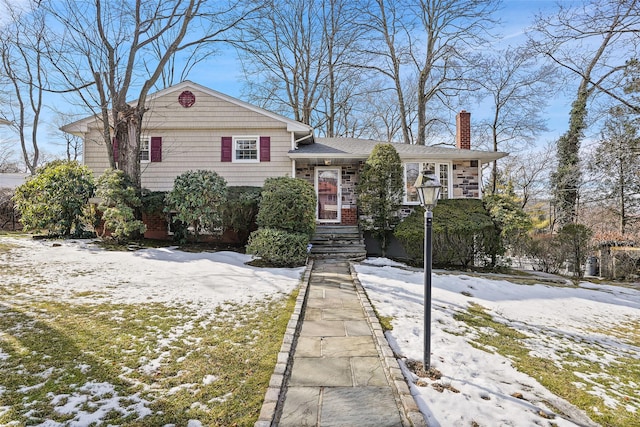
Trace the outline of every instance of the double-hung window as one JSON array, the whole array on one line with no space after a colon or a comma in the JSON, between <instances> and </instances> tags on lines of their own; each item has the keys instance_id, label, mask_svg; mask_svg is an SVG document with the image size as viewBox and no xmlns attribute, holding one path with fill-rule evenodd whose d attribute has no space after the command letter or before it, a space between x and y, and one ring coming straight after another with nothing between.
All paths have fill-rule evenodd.
<instances>
[{"instance_id":1,"label":"double-hung window","mask_svg":"<svg viewBox=\"0 0 640 427\"><path fill-rule=\"evenodd\" d=\"M259 162L259 138L256 136L242 136L233 138L233 161L238 162Z\"/></svg>"},{"instance_id":2,"label":"double-hung window","mask_svg":"<svg viewBox=\"0 0 640 427\"><path fill-rule=\"evenodd\" d=\"M414 185L419 173L426 169L437 173L441 184L440 199L449 199L450 165L447 163L425 162L409 162L404 164L404 182L405 186L404 203L410 205L419 205L419 199Z\"/></svg>"},{"instance_id":3,"label":"double-hung window","mask_svg":"<svg viewBox=\"0 0 640 427\"><path fill-rule=\"evenodd\" d=\"M140 144L139 159L141 163L147 163L151 161L151 150L150 137L146 136L141 136L140 140Z\"/></svg>"}]
</instances>

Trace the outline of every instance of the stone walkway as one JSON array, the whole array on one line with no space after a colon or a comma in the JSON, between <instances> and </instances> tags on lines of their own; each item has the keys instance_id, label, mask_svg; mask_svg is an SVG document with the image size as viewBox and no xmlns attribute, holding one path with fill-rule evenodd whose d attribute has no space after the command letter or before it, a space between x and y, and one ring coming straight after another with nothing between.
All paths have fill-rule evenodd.
<instances>
[{"instance_id":1,"label":"stone walkway","mask_svg":"<svg viewBox=\"0 0 640 427\"><path fill-rule=\"evenodd\" d=\"M258 426L295 426L343 427L354 426L425 426L424 420L410 393L397 362L389 348L378 321L358 281L353 279L347 261L325 260L315 260L306 292L306 305L301 311L296 336L293 341L284 376L276 375L283 382L278 394L277 404L266 402ZM275 396L271 389L272 401Z\"/></svg>"}]
</instances>

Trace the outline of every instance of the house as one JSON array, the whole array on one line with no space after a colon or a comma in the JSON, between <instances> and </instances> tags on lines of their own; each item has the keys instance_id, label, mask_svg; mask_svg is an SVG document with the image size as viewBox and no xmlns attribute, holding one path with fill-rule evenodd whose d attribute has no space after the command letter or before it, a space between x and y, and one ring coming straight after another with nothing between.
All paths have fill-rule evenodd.
<instances>
[{"instance_id":1,"label":"house","mask_svg":"<svg viewBox=\"0 0 640 427\"><path fill-rule=\"evenodd\" d=\"M143 187L153 191L169 191L175 178L186 171L202 169L213 170L226 179L229 186L262 186L266 177L293 176L305 179L313 185L318 195L317 224L357 225L357 213L355 188L360 170L377 141L342 138L316 138L312 127L271 112L189 81L185 81L149 96L148 107L143 128L140 157ZM463 111L458 114L458 148L430 147L402 144L394 144L404 164L406 188L405 203L408 208L419 203L413 185L420 170L426 165L436 167L443 185L442 197L448 198L481 197L482 165L507 155L503 153L472 150L470 144L470 113ZM84 138L83 162L98 175L109 167L107 152L100 130L99 117L89 117L61 127L64 131ZM167 229L165 224L148 225L148 237L160 237Z\"/></svg>"}]
</instances>

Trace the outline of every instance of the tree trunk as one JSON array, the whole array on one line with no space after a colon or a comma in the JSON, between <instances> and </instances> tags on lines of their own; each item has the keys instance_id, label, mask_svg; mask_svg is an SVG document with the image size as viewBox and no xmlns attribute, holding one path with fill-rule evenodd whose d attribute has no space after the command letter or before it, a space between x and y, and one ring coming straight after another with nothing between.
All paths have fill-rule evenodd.
<instances>
[{"instance_id":1,"label":"tree trunk","mask_svg":"<svg viewBox=\"0 0 640 427\"><path fill-rule=\"evenodd\" d=\"M139 107L132 107L126 104L118 107L114 113L115 115L114 137L118 145L117 156L116 160L118 169L123 171L131 180L137 189L141 189L141 174L139 157L141 128L144 109Z\"/></svg>"}]
</instances>

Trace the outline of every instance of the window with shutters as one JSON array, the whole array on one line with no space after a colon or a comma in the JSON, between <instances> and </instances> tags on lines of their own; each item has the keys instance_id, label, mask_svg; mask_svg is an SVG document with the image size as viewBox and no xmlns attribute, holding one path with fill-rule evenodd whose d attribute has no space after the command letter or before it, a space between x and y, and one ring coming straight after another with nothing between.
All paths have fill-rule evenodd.
<instances>
[{"instance_id":1,"label":"window with shutters","mask_svg":"<svg viewBox=\"0 0 640 427\"><path fill-rule=\"evenodd\" d=\"M260 149L259 144L259 138L256 136L242 136L233 138L233 162L258 162Z\"/></svg>"},{"instance_id":2,"label":"window with shutters","mask_svg":"<svg viewBox=\"0 0 640 427\"><path fill-rule=\"evenodd\" d=\"M147 136L141 136L140 140L140 144L139 159L141 163L147 163L151 161L151 149L150 145L151 138Z\"/></svg>"},{"instance_id":3,"label":"window with shutters","mask_svg":"<svg viewBox=\"0 0 640 427\"><path fill-rule=\"evenodd\" d=\"M225 136L221 138L221 162L227 162L250 163L265 162L271 162L271 138L268 136Z\"/></svg>"}]
</instances>

